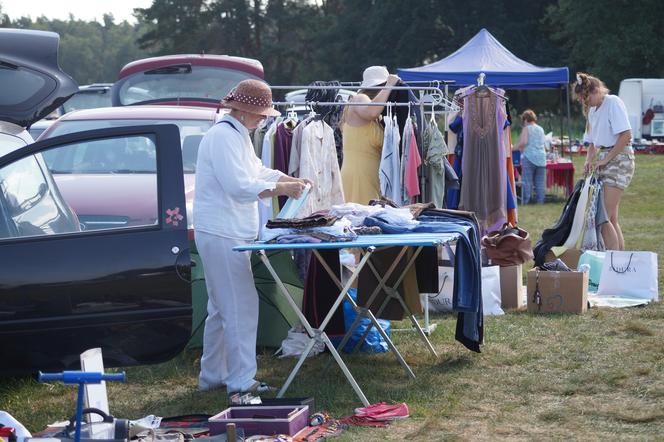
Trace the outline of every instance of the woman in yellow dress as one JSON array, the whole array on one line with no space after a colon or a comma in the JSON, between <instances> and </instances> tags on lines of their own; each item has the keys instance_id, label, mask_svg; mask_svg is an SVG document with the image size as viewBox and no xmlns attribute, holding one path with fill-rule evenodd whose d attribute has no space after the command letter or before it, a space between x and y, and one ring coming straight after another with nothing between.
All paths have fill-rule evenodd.
<instances>
[{"instance_id":1,"label":"woman in yellow dress","mask_svg":"<svg viewBox=\"0 0 664 442\"><path fill-rule=\"evenodd\" d=\"M341 173L343 188L346 202L350 202L367 205L370 200L379 198L381 194L380 189L379 172L384 132L379 119L385 106L346 106L342 120L343 162ZM372 66L365 69L361 85L362 89L350 101L356 103L368 103L387 102L392 89L370 89L383 83L390 88L400 80L398 76L390 74L384 66Z\"/></svg>"}]
</instances>

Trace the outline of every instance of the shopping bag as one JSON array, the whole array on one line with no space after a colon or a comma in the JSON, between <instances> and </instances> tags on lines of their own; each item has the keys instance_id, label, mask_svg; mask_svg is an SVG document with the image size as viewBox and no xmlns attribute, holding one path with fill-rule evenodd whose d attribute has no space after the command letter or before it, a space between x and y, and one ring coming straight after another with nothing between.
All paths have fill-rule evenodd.
<instances>
[{"instance_id":1,"label":"shopping bag","mask_svg":"<svg viewBox=\"0 0 664 442\"><path fill-rule=\"evenodd\" d=\"M501 305L500 266L482 267L482 291L483 311L485 316L490 315L504 315ZM440 288L438 293L422 294L428 297L429 311L434 312L453 312L453 299L454 267L439 266L439 280Z\"/></svg>"},{"instance_id":2,"label":"shopping bag","mask_svg":"<svg viewBox=\"0 0 664 442\"><path fill-rule=\"evenodd\" d=\"M481 271L482 281L482 294L483 312L484 316L495 315L504 315L504 312L501 307L500 269L500 266L491 266L489 267L482 267Z\"/></svg>"},{"instance_id":3,"label":"shopping bag","mask_svg":"<svg viewBox=\"0 0 664 442\"><path fill-rule=\"evenodd\" d=\"M365 333L368 327L372 327L367 335L361 347L361 351L367 352L380 353L389 351L388 345L371 321L369 318L363 317L353 331L350 338L342 350L348 352L352 352L358 342ZM347 333L358 315L348 300L344 300L343 307L345 330ZM391 329L389 320L377 319L378 322L389 337ZM357 295L356 289L352 288L347 292L356 301Z\"/></svg>"},{"instance_id":4,"label":"shopping bag","mask_svg":"<svg viewBox=\"0 0 664 442\"><path fill-rule=\"evenodd\" d=\"M614 296L628 298L646 299L652 301L658 301L658 277L657 256L654 252L632 251L606 251L598 292L598 296Z\"/></svg>"},{"instance_id":5,"label":"shopping bag","mask_svg":"<svg viewBox=\"0 0 664 442\"><path fill-rule=\"evenodd\" d=\"M605 256L605 252L595 251L584 251L579 259L578 266L578 270L582 270L582 265L587 265L589 268L589 279L588 292L595 293L598 291L600 281L604 263Z\"/></svg>"},{"instance_id":6,"label":"shopping bag","mask_svg":"<svg viewBox=\"0 0 664 442\"><path fill-rule=\"evenodd\" d=\"M440 266L438 268L438 273L439 289L437 293L424 293L421 298L426 296L428 299L428 308L430 312L453 312L453 295L454 273L454 267ZM422 301L422 308L425 309L425 303Z\"/></svg>"}]
</instances>

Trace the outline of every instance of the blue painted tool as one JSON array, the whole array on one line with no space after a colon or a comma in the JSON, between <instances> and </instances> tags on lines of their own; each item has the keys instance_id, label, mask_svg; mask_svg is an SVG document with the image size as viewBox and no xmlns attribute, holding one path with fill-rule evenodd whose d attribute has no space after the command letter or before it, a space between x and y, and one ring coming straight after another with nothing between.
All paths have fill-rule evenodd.
<instances>
[{"instance_id":1,"label":"blue painted tool","mask_svg":"<svg viewBox=\"0 0 664 442\"><path fill-rule=\"evenodd\" d=\"M104 381L117 381L124 382L126 377L125 372L115 373L88 372L80 371L65 371L60 373L45 373L39 372L38 378L38 382L61 381L65 384L78 384L78 393L76 413L75 442L80 442L81 434L81 427L84 393L84 384L98 384Z\"/></svg>"}]
</instances>

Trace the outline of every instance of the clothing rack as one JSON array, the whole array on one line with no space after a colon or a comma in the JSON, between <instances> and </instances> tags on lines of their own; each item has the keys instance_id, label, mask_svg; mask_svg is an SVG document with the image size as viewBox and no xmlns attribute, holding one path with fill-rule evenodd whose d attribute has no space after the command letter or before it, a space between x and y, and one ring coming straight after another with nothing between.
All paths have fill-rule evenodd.
<instances>
[{"instance_id":1,"label":"clothing rack","mask_svg":"<svg viewBox=\"0 0 664 442\"><path fill-rule=\"evenodd\" d=\"M433 82L424 82L427 86L384 86L362 87L353 83L340 82L338 86L288 85L274 85L269 87L273 90L324 90L338 88L353 90L371 89L372 90L405 90L413 92L419 92L419 100L409 102L411 106L420 106L429 105L442 106L449 111L459 111L458 107L453 101L448 98L448 85L452 82L444 81L435 81ZM361 105L387 106L390 105L410 105L407 103L396 103L385 102L381 103L362 103ZM306 105L309 103L303 102L287 102L280 101L272 103L275 105ZM339 102L324 102L310 103L316 105L346 105L349 103L343 101ZM444 85L444 91L440 89L440 85Z\"/></svg>"},{"instance_id":2,"label":"clothing rack","mask_svg":"<svg viewBox=\"0 0 664 442\"><path fill-rule=\"evenodd\" d=\"M427 108L432 107L443 112L445 122L449 113L461 111L459 105L453 100L449 98L449 85L455 81L443 80L435 80L433 81L424 81L410 82L405 86L384 86L362 87L360 82L338 82L328 85L271 85L270 87L273 91L280 90L286 91L293 90L324 90L335 89L358 90L366 89L379 90L406 90L411 92L416 98L407 103L403 102L379 102L359 103L344 101L323 102L315 101L273 101L273 106L288 106L292 109L296 106L304 106L312 109L316 106L373 106L396 107L419 107L422 117L426 114ZM424 168L420 174L420 187L422 195L426 195L428 175ZM422 145L420 147L420 155L424 154Z\"/></svg>"},{"instance_id":3,"label":"clothing rack","mask_svg":"<svg viewBox=\"0 0 664 442\"><path fill-rule=\"evenodd\" d=\"M343 102L345 101L337 102L329 102L307 101L273 101L272 104L276 106L294 106L298 105L303 106L329 105L348 106L366 106L403 107L414 107L420 104L419 102L415 103L391 102L377 102L369 103Z\"/></svg>"}]
</instances>

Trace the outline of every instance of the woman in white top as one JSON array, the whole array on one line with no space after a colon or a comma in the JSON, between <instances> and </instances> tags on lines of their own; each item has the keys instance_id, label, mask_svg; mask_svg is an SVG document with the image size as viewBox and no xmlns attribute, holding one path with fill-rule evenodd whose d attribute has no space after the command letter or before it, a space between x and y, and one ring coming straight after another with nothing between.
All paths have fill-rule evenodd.
<instances>
[{"instance_id":1,"label":"woman in white top","mask_svg":"<svg viewBox=\"0 0 664 442\"><path fill-rule=\"evenodd\" d=\"M265 391L268 387L254 379L257 370L256 357L256 340L258 320L258 295L255 288L249 252L233 252L233 247L243 245L256 239L259 227L258 200L284 195L298 198L306 185L305 180L289 177L278 171L264 167L255 154L248 130L255 128L265 116L280 114L272 108L272 97L270 87L258 80L243 80L224 99L221 106L232 110L206 133L200 144L196 169L196 184L193 213L196 245L204 266L208 300L199 383L199 390L209 390L225 385L228 393Z\"/></svg>"},{"instance_id":2,"label":"woman in white top","mask_svg":"<svg viewBox=\"0 0 664 442\"><path fill-rule=\"evenodd\" d=\"M588 74L577 73L574 92L577 99L583 106L584 113L587 117L587 140L589 144L587 156L584 166L584 171L586 175L591 171L596 154L600 152L594 166L603 184L604 202L610 221L603 226L602 234L607 250L624 250L624 239L618 220L618 213L620 200L624 191L629 185L633 176L635 167L634 154L631 144L631 130L625 105L618 96L610 95L609 91L601 80Z\"/></svg>"}]
</instances>

